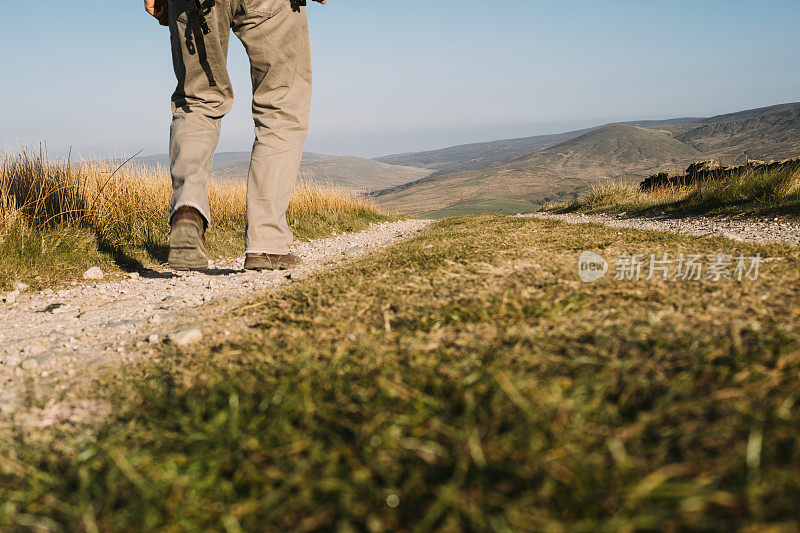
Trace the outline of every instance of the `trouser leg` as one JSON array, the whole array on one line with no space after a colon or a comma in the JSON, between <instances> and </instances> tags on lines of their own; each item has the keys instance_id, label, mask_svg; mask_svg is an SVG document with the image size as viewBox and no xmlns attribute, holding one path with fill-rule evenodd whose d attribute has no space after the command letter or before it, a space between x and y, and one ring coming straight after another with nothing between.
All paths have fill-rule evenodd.
<instances>
[{"instance_id":1,"label":"trouser leg","mask_svg":"<svg viewBox=\"0 0 800 533\"><path fill-rule=\"evenodd\" d=\"M249 253L287 254L293 237L287 222L286 213L298 174L304 143L308 129L311 92L311 71L308 26L304 7L292 9L289 1L279 0L271 3L267 0L262 4L276 6L272 13L246 11L234 21L233 30L243 43L250 59L253 90L253 115L255 126L255 139L248 179L246 248Z\"/></svg>"},{"instance_id":2,"label":"trouser leg","mask_svg":"<svg viewBox=\"0 0 800 533\"><path fill-rule=\"evenodd\" d=\"M178 83L172 98L172 110L173 116L170 132L170 169L172 178L173 192L169 217L180 207L189 206L198 209L208 223L211 219L208 198L208 184L214 153L219 139L221 118L232 108L233 94L227 70L227 55L230 30L230 12L221 1L206 13L192 0L170 0L170 30L174 68Z\"/></svg>"}]
</instances>

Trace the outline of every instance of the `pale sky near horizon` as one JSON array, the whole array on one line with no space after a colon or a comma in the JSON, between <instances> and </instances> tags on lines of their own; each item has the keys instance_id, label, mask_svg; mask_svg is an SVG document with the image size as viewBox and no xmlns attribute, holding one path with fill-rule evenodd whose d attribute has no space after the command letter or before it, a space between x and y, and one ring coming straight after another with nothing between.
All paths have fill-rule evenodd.
<instances>
[{"instance_id":1,"label":"pale sky near horizon","mask_svg":"<svg viewBox=\"0 0 800 533\"><path fill-rule=\"evenodd\" d=\"M316 152L370 156L443 147L461 143L560 132L614 121L710 115L800 100L800 0L773 0L565 1L509 0L502 2L470 0L329 0L327 5L309 5L315 81L312 123L307 149ZM0 19L0 151L45 141L52 155L65 155L70 146L81 156L166 152L169 120L169 97L175 83L171 69L168 32L144 13L141 0L65 2L53 0L30 2L5 0ZM246 58L240 44L232 37L229 66L238 102L224 123L220 151L249 150L253 137L249 108L250 88Z\"/></svg>"}]
</instances>

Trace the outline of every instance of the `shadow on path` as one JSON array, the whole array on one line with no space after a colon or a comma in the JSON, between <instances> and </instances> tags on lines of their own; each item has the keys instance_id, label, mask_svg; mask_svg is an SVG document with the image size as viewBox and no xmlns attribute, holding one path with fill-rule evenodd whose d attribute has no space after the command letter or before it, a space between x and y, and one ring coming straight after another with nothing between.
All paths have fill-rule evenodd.
<instances>
[{"instance_id":1,"label":"shadow on path","mask_svg":"<svg viewBox=\"0 0 800 533\"><path fill-rule=\"evenodd\" d=\"M179 276L170 270L156 270L147 267L139 260L126 253L124 249L105 238L98 231L96 238L98 250L109 256L116 265L124 271L130 273L138 273L144 279L169 279ZM144 244L144 249L153 260L161 264L166 264L168 257L169 247L165 244L149 241ZM245 269L215 268L197 271L209 276L224 276L244 273Z\"/></svg>"}]
</instances>

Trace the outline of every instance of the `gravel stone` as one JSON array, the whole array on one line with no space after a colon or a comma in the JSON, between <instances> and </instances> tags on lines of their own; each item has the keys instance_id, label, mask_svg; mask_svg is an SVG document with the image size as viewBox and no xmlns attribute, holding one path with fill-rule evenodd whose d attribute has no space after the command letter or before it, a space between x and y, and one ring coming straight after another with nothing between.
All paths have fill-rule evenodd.
<instances>
[{"instance_id":1,"label":"gravel stone","mask_svg":"<svg viewBox=\"0 0 800 533\"><path fill-rule=\"evenodd\" d=\"M348 248L343 251L344 255L348 257L354 257L360 255L364 253L364 248L361 246L354 246Z\"/></svg>"},{"instance_id":2,"label":"gravel stone","mask_svg":"<svg viewBox=\"0 0 800 533\"><path fill-rule=\"evenodd\" d=\"M16 302L18 296L19 296L20 292L18 289L6 294L4 298L5 303L10 304L12 304Z\"/></svg>"},{"instance_id":3,"label":"gravel stone","mask_svg":"<svg viewBox=\"0 0 800 533\"><path fill-rule=\"evenodd\" d=\"M23 370L31 370L36 369L39 365L38 361L35 359L26 359L20 365Z\"/></svg>"},{"instance_id":4,"label":"gravel stone","mask_svg":"<svg viewBox=\"0 0 800 533\"><path fill-rule=\"evenodd\" d=\"M84 272L83 277L86 280L101 280L104 278L104 274L102 270L98 267L93 267Z\"/></svg>"},{"instance_id":5,"label":"gravel stone","mask_svg":"<svg viewBox=\"0 0 800 533\"><path fill-rule=\"evenodd\" d=\"M188 329L182 330L170 336L170 340L177 346L186 346L200 342L203 337L203 332L198 328L192 328Z\"/></svg>"}]
</instances>

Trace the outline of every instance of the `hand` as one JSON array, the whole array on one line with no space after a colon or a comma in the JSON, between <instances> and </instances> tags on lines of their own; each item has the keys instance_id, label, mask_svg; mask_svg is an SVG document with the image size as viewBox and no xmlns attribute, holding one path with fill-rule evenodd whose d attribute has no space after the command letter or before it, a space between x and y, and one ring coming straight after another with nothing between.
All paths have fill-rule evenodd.
<instances>
[{"instance_id":1,"label":"hand","mask_svg":"<svg viewBox=\"0 0 800 533\"><path fill-rule=\"evenodd\" d=\"M144 0L145 8L147 12L159 21L162 26L168 26L169 24L168 7L167 0Z\"/></svg>"},{"instance_id":2,"label":"hand","mask_svg":"<svg viewBox=\"0 0 800 533\"><path fill-rule=\"evenodd\" d=\"M328 0L313 0L315 1L322 4L326 4L326 1Z\"/></svg>"}]
</instances>

